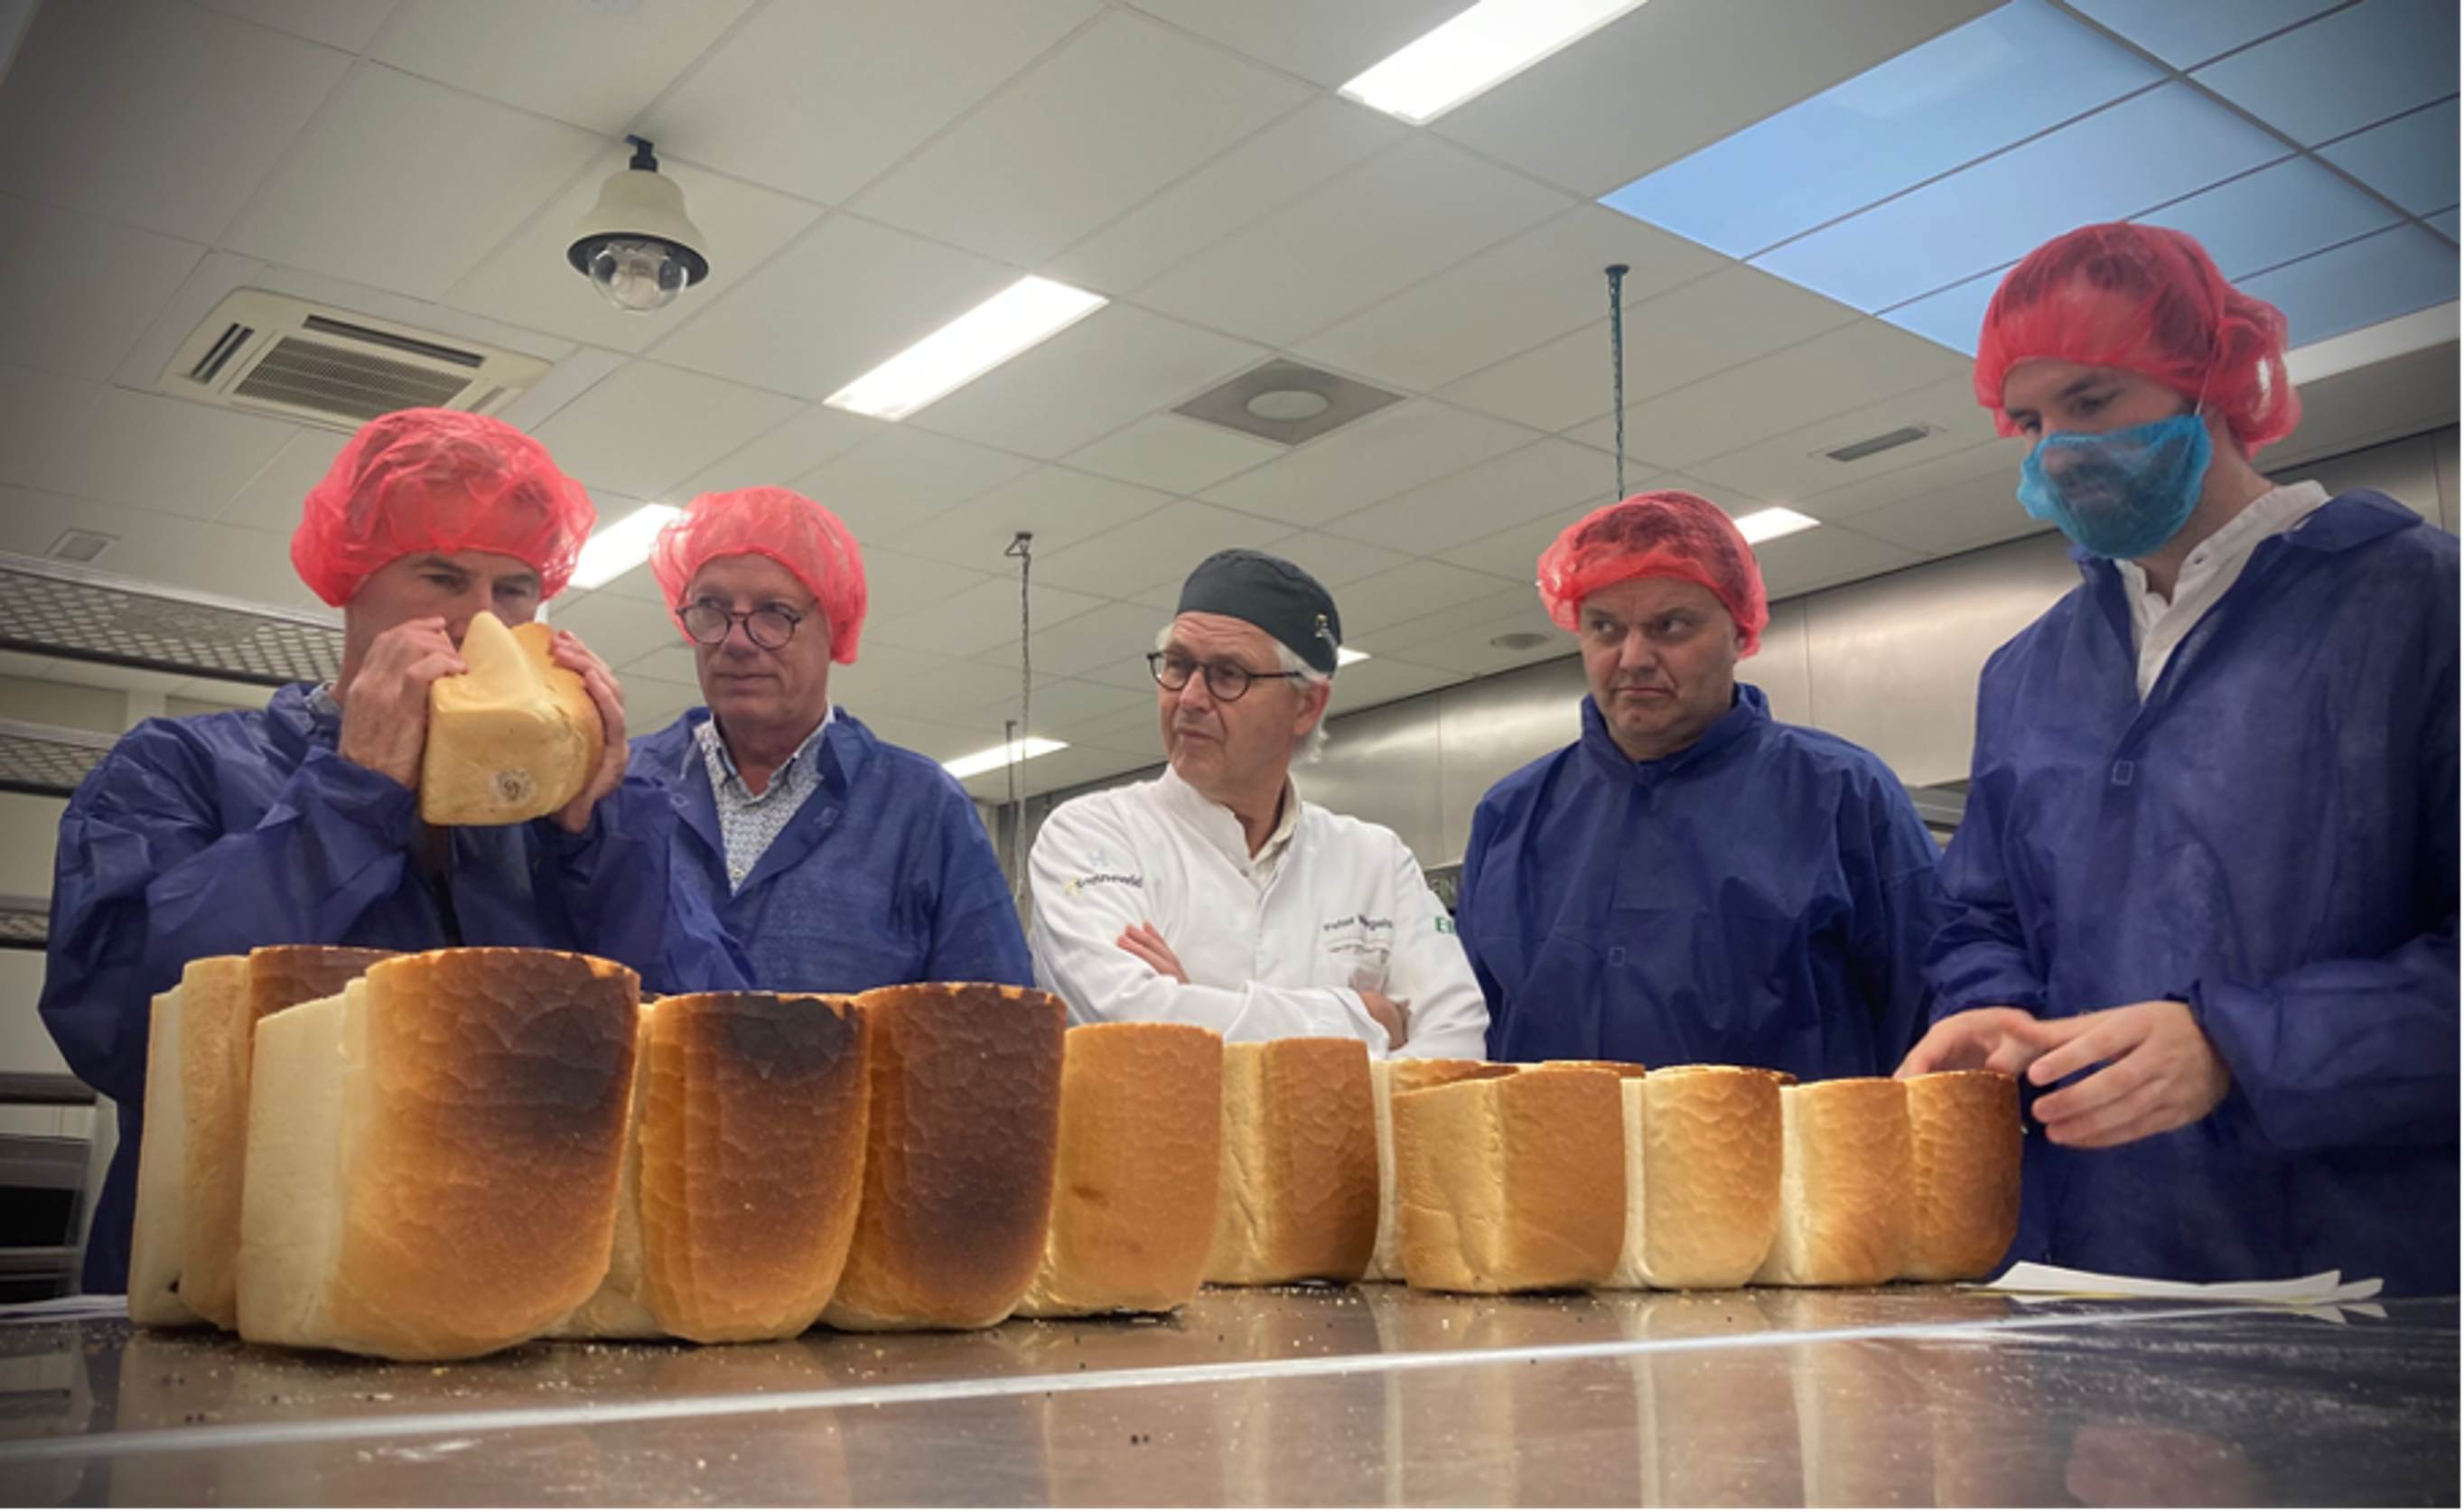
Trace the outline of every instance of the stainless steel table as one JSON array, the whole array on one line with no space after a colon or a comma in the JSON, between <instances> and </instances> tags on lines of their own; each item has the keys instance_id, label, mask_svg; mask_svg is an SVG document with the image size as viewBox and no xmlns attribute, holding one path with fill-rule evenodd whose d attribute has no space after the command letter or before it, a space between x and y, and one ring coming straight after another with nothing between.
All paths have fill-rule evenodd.
<instances>
[{"instance_id":1,"label":"stainless steel table","mask_svg":"<svg viewBox=\"0 0 2464 1512\"><path fill-rule=\"evenodd\" d=\"M2448 1503L2458 1501L2457 1306L2454 1300L2389 1303L2382 1319L2184 1305L2069 1303L2029 1306L1939 1288L1469 1300L1379 1288L1209 1293L1171 1321L1015 1324L979 1334L872 1337L818 1332L785 1344L736 1347L539 1345L458 1366L386 1365L258 1348L215 1335L145 1333L120 1323L0 1325L0 1501L39 1504L266 1503L1620 1503L1912 1504Z\"/></svg>"}]
</instances>

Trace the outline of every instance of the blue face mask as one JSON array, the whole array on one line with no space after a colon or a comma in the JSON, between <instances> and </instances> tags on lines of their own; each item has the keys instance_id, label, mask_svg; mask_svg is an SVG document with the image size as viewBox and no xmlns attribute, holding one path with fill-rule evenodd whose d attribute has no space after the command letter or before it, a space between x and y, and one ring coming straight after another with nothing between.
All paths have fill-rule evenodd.
<instances>
[{"instance_id":1,"label":"blue face mask","mask_svg":"<svg viewBox=\"0 0 2464 1512\"><path fill-rule=\"evenodd\" d=\"M2211 442L2205 422L2194 412L2101 434L2061 432L2045 436L2026 459L2018 497L2032 516L2052 521L2082 548L2099 557L2117 559L2144 558L2157 551L2188 523L2211 460Z\"/></svg>"}]
</instances>

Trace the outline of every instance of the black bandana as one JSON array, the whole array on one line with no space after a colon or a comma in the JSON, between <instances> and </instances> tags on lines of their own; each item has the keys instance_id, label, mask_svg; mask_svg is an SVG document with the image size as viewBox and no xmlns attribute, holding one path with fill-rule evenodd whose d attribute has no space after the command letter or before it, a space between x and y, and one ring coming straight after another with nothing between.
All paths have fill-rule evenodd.
<instances>
[{"instance_id":1,"label":"black bandana","mask_svg":"<svg viewBox=\"0 0 2464 1512\"><path fill-rule=\"evenodd\" d=\"M1227 548L1203 560L1185 582L1176 614L1210 613L1241 620L1267 632L1319 672L1331 674L1336 669L1342 625L1332 597L1312 576L1291 562L1254 550Z\"/></svg>"}]
</instances>

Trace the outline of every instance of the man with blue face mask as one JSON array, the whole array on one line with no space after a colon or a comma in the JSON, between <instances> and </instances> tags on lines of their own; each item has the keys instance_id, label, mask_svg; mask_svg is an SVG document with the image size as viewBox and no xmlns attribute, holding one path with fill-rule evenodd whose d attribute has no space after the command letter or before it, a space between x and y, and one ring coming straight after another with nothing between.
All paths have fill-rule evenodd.
<instances>
[{"instance_id":1,"label":"man with blue face mask","mask_svg":"<svg viewBox=\"0 0 2464 1512\"><path fill-rule=\"evenodd\" d=\"M2090 226L2040 248L2006 277L1984 322L1976 367L1977 393L2005 433L2035 437L2019 493L2027 508L2073 537L2085 581L1990 660L1982 680L1969 810L1940 871L1948 920L1928 955L1936 1021L1901 1074L1985 1065L2020 1075L2035 1093L2017 1259L2192 1282L2279 1277L2337 1268L2409 1294L2452 1292L2458 1267L2457 543L2399 504L2366 490L2330 497L2314 482L2273 487L2250 459L2299 423L2278 311L2232 288L2189 237L2150 227Z\"/></svg>"}]
</instances>

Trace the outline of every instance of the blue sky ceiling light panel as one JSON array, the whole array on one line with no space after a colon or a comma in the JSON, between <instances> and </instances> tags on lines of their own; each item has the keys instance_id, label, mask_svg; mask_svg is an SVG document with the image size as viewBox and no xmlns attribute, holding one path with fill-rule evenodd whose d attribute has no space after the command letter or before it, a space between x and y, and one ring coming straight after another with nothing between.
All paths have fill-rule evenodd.
<instances>
[{"instance_id":1,"label":"blue sky ceiling light panel","mask_svg":"<svg viewBox=\"0 0 2464 1512\"><path fill-rule=\"evenodd\" d=\"M1603 197L1603 204L1962 352L1969 352L2001 274L2038 243L2082 223L2134 218L2197 236L2227 273L2284 307L2298 345L2456 299L2456 4L2446 0L2073 0L2070 12L2040 0L2018 0Z\"/></svg>"}]
</instances>

